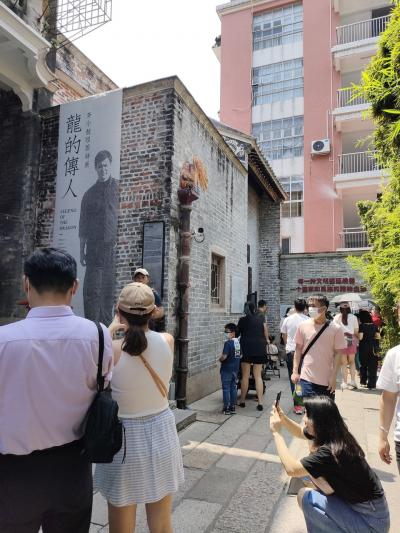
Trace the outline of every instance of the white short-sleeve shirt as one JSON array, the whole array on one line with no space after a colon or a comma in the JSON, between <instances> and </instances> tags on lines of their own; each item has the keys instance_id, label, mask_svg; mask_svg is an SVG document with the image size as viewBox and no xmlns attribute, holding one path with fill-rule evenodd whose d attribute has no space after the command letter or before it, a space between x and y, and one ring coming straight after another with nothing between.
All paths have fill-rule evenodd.
<instances>
[{"instance_id":1,"label":"white short-sleeve shirt","mask_svg":"<svg viewBox=\"0 0 400 533\"><path fill-rule=\"evenodd\" d=\"M343 332L346 333L353 335L359 330L359 326L357 318L355 315L350 313L347 318L348 325L343 324L342 319L342 317L341 312L334 317L334 322L337 323L342 326Z\"/></svg>"},{"instance_id":2,"label":"white short-sleeve shirt","mask_svg":"<svg viewBox=\"0 0 400 533\"><path fill-rule=\"evenodd\" d=\"M377 388L400 395L400 344L387 352L381 369L377 383ZM396 441L400 442L400 404L398 399L397 405L396 422L394 433L395 442Z\"/></svg>"}]
</instances>

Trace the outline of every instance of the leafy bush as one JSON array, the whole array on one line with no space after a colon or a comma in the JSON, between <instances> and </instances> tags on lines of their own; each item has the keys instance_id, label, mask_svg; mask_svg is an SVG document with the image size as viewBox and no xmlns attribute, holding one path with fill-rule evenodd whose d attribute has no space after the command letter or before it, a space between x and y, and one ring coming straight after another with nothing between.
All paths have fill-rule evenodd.
<instances>
[{"instance_id":1,"label":"leafy bush","mask_svg":"<svg viewBox=\"0 0 400 533\"><path fill-rule=\"evenodd\" d=\"M386 347L400 343L400 333L393 309L400 300L400 0L395 0L392 15L386 30L380 37L377 54L363 73L361 85L357 89L358 94L366 97L371 104L371 115L376 127L373 136L373 141L379 160L390 173L389 181L380 198L375 202L368 201L358 202L358 208L362 223L367 232L372 249L360 257L349 257L349 263L359 271L370 286L373 297L381 307L383 317L387 325L385 339Z\"/></svg>"}]
</instances>

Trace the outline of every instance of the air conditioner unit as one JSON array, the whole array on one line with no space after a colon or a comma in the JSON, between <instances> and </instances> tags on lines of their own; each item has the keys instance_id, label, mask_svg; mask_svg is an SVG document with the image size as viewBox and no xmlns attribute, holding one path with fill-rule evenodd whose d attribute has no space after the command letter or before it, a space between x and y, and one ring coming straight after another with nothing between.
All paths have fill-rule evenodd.
<instances>
[{"instance_id":1,"label":"air conditioner unit","mask_svg":"<svg viewBox=\"0 0 400 533\"><path fill-rule=\"evenodd\" d=\"M329 154L331 150L330 144L330 140L328 139L321 139L319 140L315 140L311 142L311 154L316 155L318 155Z\"/></svg>"}]
</instances>

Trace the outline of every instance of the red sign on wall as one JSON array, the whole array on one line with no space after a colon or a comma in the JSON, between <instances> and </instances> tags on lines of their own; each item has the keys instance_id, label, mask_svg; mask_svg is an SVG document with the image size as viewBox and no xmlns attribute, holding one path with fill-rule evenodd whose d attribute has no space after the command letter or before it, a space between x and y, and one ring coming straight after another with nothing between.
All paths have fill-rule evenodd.
<instances>
[{"instance_id":1,"label":"red sign on wall","mask_svg":"<svg viewBox=\"0 0 400 533\"><path fill-rule=\"evenodd\" d=\"M332 278L308 278L310 279L299 278L298 281L299 287L297 288L299 292L306 293L347 293L351 292L358 293L362 293L367 292L367 288L364 286L356 284L355 278L330 277Z\"/></svg>"}]
</instances>

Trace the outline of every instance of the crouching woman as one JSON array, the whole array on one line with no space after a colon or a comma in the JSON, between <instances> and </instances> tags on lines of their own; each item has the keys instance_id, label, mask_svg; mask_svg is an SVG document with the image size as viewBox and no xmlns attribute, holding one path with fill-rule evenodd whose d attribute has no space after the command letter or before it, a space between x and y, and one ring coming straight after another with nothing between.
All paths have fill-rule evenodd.
<instances>
[{"instance_id":1,"label":"crouching woman","mask_svg":"<svg viewBox=\"0 0 400 533\"><path fill-rule=\"evenodd\" d=\"M304 399L305 413L303 427L286 417L279 407L272 410L270 421L270 426L281 462L290 477L309 478L311 488L301 488L298 494L298 504L303 511L308 533L362 533L366 532L388 533L390 525L389 510L382 486L377 476L366 461L364 452L349 431L340 414L336 405L328 396L317 396ZM291 455L281 434L282 427L295 437L309 440L310 454L299 461Z\"/></svg>"}]
</instances>

